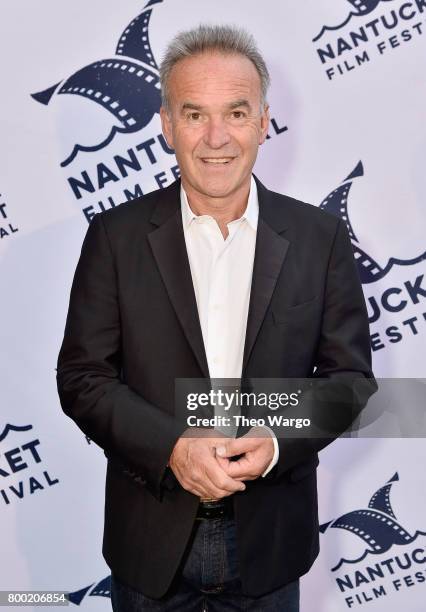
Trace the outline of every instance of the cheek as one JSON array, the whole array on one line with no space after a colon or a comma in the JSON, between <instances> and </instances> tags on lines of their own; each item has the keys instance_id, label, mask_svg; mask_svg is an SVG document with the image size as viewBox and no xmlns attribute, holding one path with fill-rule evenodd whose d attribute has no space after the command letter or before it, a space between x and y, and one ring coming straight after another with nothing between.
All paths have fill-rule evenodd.
<instances>
[{"instance_id":1,"label":"cheek","mask_svg":"<svg viewBox=\"0 0 426 612\"><path fill-rule=\"evenodd\" d=\"M257 154L259 143L260 136L257 130L253 130L249 135L246 135L245 141L240 141L240 145L245 154L251 158L255 157Z\"/></svg>"},{"instance_id":2,"label":"cheek","mask_svg":"<svg viewBox=\"0 0 426 612\"><path fill-rule=\"evenodd\" d=\"M192 157L194 152L199 144L200 138L199 134L194 131L196 130L187 130L183 131L178 131L174 134L175 150L179 154L183 157L188 158Z\"/></svg>"},{"instance_id":3,"label":"cheek","mask_svg":"<svg viewBox=\"0 0 426 612\"><path fill-rule=\"evenodd\" d=\"M259 144L259 141L261 137L261 131L260 127L256 124L250 124L242 130L235 134L235 138L239 143L241 148L247 152L251 150L256 150Z\"/></svg>"}]
</instances>

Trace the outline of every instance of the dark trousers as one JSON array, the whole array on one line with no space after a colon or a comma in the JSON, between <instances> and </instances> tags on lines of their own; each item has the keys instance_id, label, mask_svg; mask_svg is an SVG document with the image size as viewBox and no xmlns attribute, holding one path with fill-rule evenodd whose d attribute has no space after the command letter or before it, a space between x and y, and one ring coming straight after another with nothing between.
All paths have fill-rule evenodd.
<instances>
[{"instance_id":1,"label":"dark trousers","mask_svg":"<svg viewBox=\"0 0 426 612\"><path fill-rule=\"evenodd\" d=\"M141 612L147 610L173 612L216 612L239 611L266 612L299 612L299 580L295 581L258 598L249 597L241 594L241 585L236 545L235 523L233 519L196 520L197 521L179 570L167 594L161 599L152 599L120 582L113 573L111 577L111 599L113 612Z\"/></svg>"}]
</instances>

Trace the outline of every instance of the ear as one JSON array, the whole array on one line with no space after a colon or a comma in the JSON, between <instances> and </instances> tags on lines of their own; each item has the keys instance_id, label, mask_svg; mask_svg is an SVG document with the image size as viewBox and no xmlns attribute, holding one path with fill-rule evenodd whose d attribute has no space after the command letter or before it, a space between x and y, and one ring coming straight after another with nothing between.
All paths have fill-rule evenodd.
<instances>
[{"instance_id":1,"label":"ear","mask_svg":"<svg viewBox=\"0 0 426 612\"><path fill-rule=\"evenodd\" d=\"M160 111L160 115L163 134L166 140L169 147L174 149L173 136L172 124L171 119L165 108L161 105Z\"/></svg>"},{"instance_id":2,"label":"ear","mask_svg":"<svg viewBox=\"0 0 426 612\"><path fill-rule=\"evenodd\" d=\"M268 133L270 118L269 109L269 105L265 103L263 111L261 115L261 127L259 141L259 145L263 144L265 141Z\"/></svg>"}]
</instances>

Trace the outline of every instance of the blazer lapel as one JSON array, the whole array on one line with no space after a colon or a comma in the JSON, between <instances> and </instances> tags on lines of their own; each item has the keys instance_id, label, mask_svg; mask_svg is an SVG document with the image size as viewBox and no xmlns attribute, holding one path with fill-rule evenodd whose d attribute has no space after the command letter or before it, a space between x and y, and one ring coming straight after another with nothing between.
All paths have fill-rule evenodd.
<instances>
[{"instance_id":1,"label":"blazer lapel","mask_svg":"<svg viewBox=\"0 0 426 612\"><path fill-rule=\"evenodd\" d=\"M159 194L156 207L150 220L157 228L148 235L152 251L170 299L186 337L194 353L198 363L205 377L209 378L208 364L203 341L201 328L183 230L180 202L180 180L176 182Z\"/></svg>"},{"instance_id":2,"label":"blazer lapel","mask_svg":"<svg viewBox=\"0 0 426 612\"><path fill-rule=\"evenodd\" d=\"M262 185L255 176L258 190L259 208L259 214L250 298L244 350L242 372L244 372L271 299L279 275L290 244L289 240L280 235L286 228L286 222L279 202L273 198L273 194Z\"/></svg>"}]
</instances>

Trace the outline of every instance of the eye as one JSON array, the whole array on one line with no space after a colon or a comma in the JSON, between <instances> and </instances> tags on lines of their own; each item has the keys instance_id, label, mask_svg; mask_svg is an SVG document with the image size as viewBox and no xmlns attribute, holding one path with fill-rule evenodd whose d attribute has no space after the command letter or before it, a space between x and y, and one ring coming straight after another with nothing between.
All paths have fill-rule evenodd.
<instances>
[{"instance_id":1,"label":"eye","mask_svg":"<svg viewBox=\"0 0 426 612\"><path fill-rule=\"evenodd\" d=\"M232 111L231 116L232 114L232 118L237 119L241 119L245 117L245 113L243 111L239 110L234 110L236 111Z\"/></svg>"},{"instance_id":2,"label":"eye","mask_svg":"<svg viewBox=\"0 0 426 612\"><path fill-rule=\"evenodd\" d=\"M196 111L195 111L188 113L188 115L187 116L190 121L199 121L201 117L201 113Z\"/></svg>"}]
</instances>

